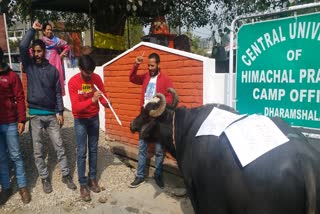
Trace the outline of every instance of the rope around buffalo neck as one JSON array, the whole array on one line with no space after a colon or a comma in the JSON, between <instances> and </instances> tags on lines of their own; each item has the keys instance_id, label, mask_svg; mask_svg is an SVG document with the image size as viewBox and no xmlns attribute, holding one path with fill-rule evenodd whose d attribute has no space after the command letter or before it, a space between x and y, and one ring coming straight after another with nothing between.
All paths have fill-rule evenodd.
<instances>
[{"instance_id":1,"label":"rope around buffalo neck","mask_svg":"<svg viewBox=\"0 0 320 214\"><path fill-rule=\"evenodd\" d=\"M173 133L172 134L173 144L176 151L175 135L175 112L174 110L173 117L173 123L172 121L173 129L172 127Z\"/></svg>"}]
</instances>

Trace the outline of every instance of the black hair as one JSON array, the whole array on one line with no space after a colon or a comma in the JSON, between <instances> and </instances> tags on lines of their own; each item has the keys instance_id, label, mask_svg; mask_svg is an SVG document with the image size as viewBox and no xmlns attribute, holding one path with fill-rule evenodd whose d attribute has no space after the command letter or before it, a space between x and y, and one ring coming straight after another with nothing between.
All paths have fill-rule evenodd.
<instances>
[{"instance_id":1,"label":"black hair","mask_svg":"<svg viewBox=\"0 0 320 214\"><path fill-rule=\"evenodd\" d=\"M48 23L44 23L46 24L43 24L42 29L44 32L45 30L48 25L51 26L52 29L52 25Z\"/></svg>"},{"instance_id":2,"label":"black hair","mask_svg":"<svg viewBox=\"0 0 320 214\"><path fill-rule=\"evenodd\" d=\"M46 47L45 43L40 39L37 39L33 40L32 44L32 48L34 48L36 46L40 46L41 49L45 51Z\"/></svg>"},{"instance_id":3,"label":"black hair","mask_svg":"<svg viewBox=\"0 0 320 214\"><path fill-rule=\"evenodd\" d=\"M160 56L156 53L151 53L148 58L150 59L154 58L152 59L155 59L157 64L161 63L160 62Z\"/></svg>"},{"instance_id":4,"label":"black hair","mask_svg":"<svg viewBox=\"0 0 320 214\"><path fill-rule=\"evenodd\" d=\"M90 74L91 72L92 74L94 70L96 66L96 65L95 61L88 55L82 55L81 57L80 55L79 62L79 68L84 71L84 72Z\"/></svg>"}]
</instances>

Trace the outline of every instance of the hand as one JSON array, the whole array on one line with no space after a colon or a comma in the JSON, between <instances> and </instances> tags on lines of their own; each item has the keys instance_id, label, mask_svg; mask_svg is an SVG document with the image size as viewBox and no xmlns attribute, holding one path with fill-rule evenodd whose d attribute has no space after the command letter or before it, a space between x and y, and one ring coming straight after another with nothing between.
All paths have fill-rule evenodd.
<instances>
[{"instance_id":1,"label":"hand","mask_svg":"<svg viewBox=\"0 0 320 214\"><path fill-rule=\"evenodd\" d=\"M37 19L36 22L35 20L32 26L33 29L38 30L42 30L42 24L39 23Z\"/></svg>"},{"instance_id":2,"label":"hand","mask_svg":"<svg viewBox=\"0 0 320 214\"><path fill-rule=\"evenodd\" d=\"M60 58L62 59L68 55L65 53L64 54L60 54Z\"/></svg>"},{"instance_id":3,"label":"hand","mask_svg":"<svg viewBox=\"0 0 320 214\"><path fill-rule=\"evenodd\" d=\"M19 135L21 135L25 129L25 124L23 123L18 123L18 131Z\"/></svg>"},{"instance_id":4,"label":"hand","mask_svg":"<svg viewBox=\"0 0 320 214\"><path fill-rule=\"evenodd\" d=\"M63 115L61 115L57 114L56 116L58 124L60 125L60 129L62 127L64 123L64 119Z\"/></svg>"},{"instance_id":5,"label":"hand","mask_svg":"<svg viewBox=\"0 0 320 214\"><path fill-rule=\"evenodd\" d=\"M97 103L99 99L102 95L102 92L101 91L97 91L95 92L94 93L94 94L92 98L92 102L95 103Z\"/></svg>"},{"instance_id":6,"label":"hand","mask_svg":"<svg viewBox=\"0 0 320 214\"><path fill-rule=\"evenodd\" d=\"M136 59L135 63L138 65L140 65L143 61L143 56L138 56Z\"/></svg>"},{"instance_id":7,"label":"hand","mask_svg":"<svg viewBox=\"0 0 320 214\"><path fill-rule=\"evenodd\" d=\"M109 98L109 104L108 104L108 102L105 104L105 108L110 108L110 106L112 106L112 104ZM110 104L110 105L109 104Z\"/></svg>"}]
</instances>

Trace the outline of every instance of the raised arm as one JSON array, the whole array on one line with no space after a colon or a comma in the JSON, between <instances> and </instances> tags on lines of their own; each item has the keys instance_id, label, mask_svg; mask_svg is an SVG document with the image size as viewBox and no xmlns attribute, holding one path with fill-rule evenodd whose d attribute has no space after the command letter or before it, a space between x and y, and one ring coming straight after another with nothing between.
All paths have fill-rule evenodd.
<instances>
[{"instance_id":1,"label":"raised arm","mask_svg":"<svg viewBox=\"0 0 320 214\"><path fill-rule=\"evenodd\" d=\"M136 59L135 63L132 68L130 72L129 77L130 82L131 82L138 85L142 85L143 83L144 77L145 79L145 74L139 75L138 76L137 71L139 66L142 62L143 61L143 57L142 56L138 56Z\"/></svg>"},{"instance_id":2,"label":"raised arm","mask_svg":"<svg viewBox=\"0 0 320 214\"><path fill-rule=\"evenodd\" d=\"M32 62L32 60L29 53L29 47L30 43L34 36L36 31L35 29L31 28L31 30L30 28L22 39L20 43L20 55L22 64L24 69L26 69Z\"/></svg>"},{"instance_id":3,"label":"raised arm","mask_svg":"<svg viewBox=\"0 0 320 214\"><path fill-rule=\"evenodd\" d=\"M33 24L32 28L29 29L22 39L20 43L20 55L23 66L24 70L25 69L32 63L32 59L30 57L29 50L29 46L31 42L31 41L34 37L35 33L37 30L41 30L42 25L37 21L36 20Z\"/></svg>"}]
</instances>

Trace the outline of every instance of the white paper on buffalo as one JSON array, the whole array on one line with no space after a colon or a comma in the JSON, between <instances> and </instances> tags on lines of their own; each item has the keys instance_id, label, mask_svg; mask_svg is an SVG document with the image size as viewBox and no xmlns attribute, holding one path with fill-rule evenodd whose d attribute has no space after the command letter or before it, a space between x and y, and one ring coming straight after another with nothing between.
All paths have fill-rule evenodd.
<instances>
[{"instance_id":1,"label":"white paper on buffalo","mask_svg":"<svg viewBox=\"0 0 320 214\"><path fill-rule=\"evenodd\" d=\"M289 140L282 132L274 123L271 119L267 117L262 115L258 115L254 114L247 117L229 126L225 131L225 133L240 161L243 167L245 166L262 155L276 147L281 145L289 141Z\"/></svg>"},{"instance_id":2,"label":"white paper on buffalo","mask_svg":"<svg viewBox=\"0 0 320 214\"><path fill-rule=\"evenodd\" d=\"M201 125L196 135L197 136L207 135L211 135L220 136L227 126L236 120L237 120L244 116L245 115L239 115L232 113L228 111L217 108L213 108L211 112Z\"/></svg>"}]
</instances>

